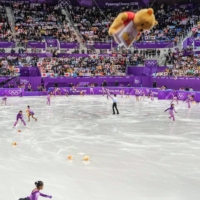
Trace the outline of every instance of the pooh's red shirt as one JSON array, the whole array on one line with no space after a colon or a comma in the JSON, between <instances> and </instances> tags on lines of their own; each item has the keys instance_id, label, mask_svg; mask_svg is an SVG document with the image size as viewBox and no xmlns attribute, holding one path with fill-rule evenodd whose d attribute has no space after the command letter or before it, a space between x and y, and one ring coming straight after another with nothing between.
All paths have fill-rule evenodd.
<instances>
[{"instance_id":1,"label":"pooh's red shirt","mask_svg":"<svg viewBox=\"0 0 200 200\"><path fill-rule=\"evenodd\" d=\"M129 22L133 20L135 16L135 13L131 12L126 12L127 15L128 13L128 18L125 22L124 20L124 26L126 26Z\"/></svg>"},{"instance_id":2,"label":"pooh's red shirt","mask_svg":"<svg viewBox=\"0 0 200 200\"><path fill-rule=\"evenodd\" d=\"M124 26L128 25L130 21L132 21L134 19L135 15L135 13L131 12L126 12L127 16L128 14L128 18L125 22L124 20ZM142 33L138 33L138 36L142 35L140 34Z\"/></svg>"}]
</instances>

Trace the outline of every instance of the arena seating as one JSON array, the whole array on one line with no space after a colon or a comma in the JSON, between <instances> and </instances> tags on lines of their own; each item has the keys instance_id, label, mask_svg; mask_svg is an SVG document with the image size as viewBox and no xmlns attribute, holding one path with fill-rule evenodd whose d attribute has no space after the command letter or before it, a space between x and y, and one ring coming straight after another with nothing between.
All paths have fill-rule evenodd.
<instances>
[{"instance_id":1,"label":"arena seating","mask_svg":"<svg viewBox=\"0 0 200 200\"><path fill-rule=\"evenodd\" d=\"M0 59L0 76L15 76L19 74L19 68L22 67L37 66L37 62L40 60L38 58L34 56L34 57L27 56L27 57L20 58L16 56L8 56Z\"/></svg>"},{"instance_id":2,"label":"arena seating","mask_svg":"<svg viewBox=\"0 0 200 200\"><path fill-rule=\"evenodd\" d=\"M108 57L92 58L85 58L81 57L77 58L73 58L68 57L70 58L62 58L44 59L42 63L41 64L41 70L42 74L46 74L44 76L47 74L54 74L54 76L70 76L74 77L81 76L98 76L113 75L111 76L118 75L125 75L126 65L126 58L112 58Z\"/></svg>"},{"instance_id":3,"label":"arena seating","mask_svg":"<svg viewBox=\"0 0 200 200\"><path fill-rule=\"evenodd\" d=\"M141 36L141 40L152 41L156 40L157 41L163 41L168 40L173 41L176 43L180 40L184 38L186 35L191 29L194 24L197 24L199 14L198 11L198 7L184 7L174 8L170 6L164 6L164 5L160 7L154 7L156 19L158 20L158 24L155 28L148 32L144 33L142 37Z\"/></svg>"},{"instance_id":4,"label":"arena seating","mask_svg":"<svg viewBox=\"0 0 200 200\"><path fill-rule=\"evenodd\" d=\"M110 8L105 9L102 13L97 7L90 8L84 7L72 7L69 11L73 20L75 24L78 28L84 39L84 41L95 41L104 42L111 39L108 35L108 29L111 23L114 19L118 12L117 11Z\"/></svg>"},{"instance_id":5,"label":"arena seating","mask_svg":"<svg viewBox=\"0 0 200 200\"><path fill-rule=\"evenodd\" d=\"M8 21L8 17L6 15L6 11L4 6L0 4L0 40L3 41L13 41L14 37L13 38L13 34L11 30L11 27Z\"/></svg>"},{"instance_id":6,"label":"arena seating","mask_svg":"<svg viewBox=\"0 0 200 200\"><path fill-rule=\"evenodd\" d=\"M163 72L160 72L156 73L156 76L165 76L184 77L198 77L200 74L200 58L199 54L195 54L195 52L190 48L187 49L183 49L180 51L178 50L174 52L171 52L169 51L166 56L166 64L167 64L172 67L170 67L166 68Z\"/></svg>"},{"instance_id":7,"label":"arena seating","mask_svg":"<svg viewBox=\"0 0 200 200\"><path fill-rule=\"evenodd\" d=\"M41 41L45 39L53 38L57 38L61 41L65 41L72 42L77 41L75 33L70 28L67 23L65 19L65 15L62 14L61 10L62 9L57 6L51 6L44 4L34 4L20 3L17 3L13 4L13 10L15 18L15 28L17 41L24 44L31 40L36 41Z\"/></svg>"},{"instance_id":8,"label":"arena seating","mask_svg":"<svg viewBox=\"0 0 200 200\"><path fill-rule=\"evenodd\" d=\"M2 59L0 75L6 74L15 75L13 68L17 67L38 66L43 74L54 74L54 76L70 76L74 77L81 76L86 76L125 75L127 66L132 66L143 65L145 60L153 57L159 59L160 54L160 50L151 49L139 50L135 49L127 50L120 50L116 56L98 56L95 49L88 50L86 53L91 54L89 58L81 57L76 58L72 56L58 58L57 53L51 58L40 59L36 57L29 56L22 58L15 56L11 56ZM22 44L26 47L27 41L43 41L47 39L52 38L68 42L77 42L75 31L69 25L64 14L62 14L62 8L58 6L47 5L44 3L31 4L26 2L21 3L19 2L12 5L12 9L14 14L15 24L15 31L16 41ZM176 42L182 39L190 30L195 28L195 36L198 36L198 26L197 24L199 15L197 6L191 7L175 7L163 5L159 7L155 3L154 8L156 17L158 21L158 25L152 30L143 34L140 41L172 41ZM118 13L123 11L132 10L132 7L119 7L115 9L108 7L102 10L97 7L72 6L69 1L64 5L68 10L70 15L78 29L84 38L84 42L90 41L97 42L103 42L112 40L108 35L108 28ZM182 76L180 75L190 76L197 75L196 67L197 63L195 56L189 58L176 52L169 51L166 55L166 65L171 65L174 67L166 70L164 75L169 76ZM14 37L6 15L4 6L0 6L0 20L2 27L0 33L3 32L3 40L7 39L12 40ZM82 51L76 48L73 53L79 53ZM25 49L20 53L27 53ZM187 49L186 51L192 51L192 49ZM91 56L95 53L95 57Z\"/></svg>"}]
</instances>

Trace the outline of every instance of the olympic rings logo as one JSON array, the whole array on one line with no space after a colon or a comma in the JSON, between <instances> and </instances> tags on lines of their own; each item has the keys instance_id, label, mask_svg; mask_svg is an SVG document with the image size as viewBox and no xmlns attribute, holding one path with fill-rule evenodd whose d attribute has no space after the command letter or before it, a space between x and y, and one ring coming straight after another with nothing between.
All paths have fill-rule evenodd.
<instances>
[{"instance_id":1,"label":"olympic rings logo","mask_svg":"<svg viewBox=\"0 0 200 200\"><path fill-rule=\"evenodd\" d=\"M184 99L185 95L183 93L179 93L178 96L179 99Z\"/></svg>"},{"instance_id":2,"label":"olympic rings logo","mask_svg":"<svg viewBox=\"0 0 200 200\"><path fill-rule=\"evenodd\" d=\"M189 38L189 42L191 42L191 43L195 41L191 38Z\"/></svg>"},{"instance_id":3,"label":"olympic rings logo","mask_svg":"<svg viewBox=\"0 0 200 200\"><path fill-rule=\"evenodd\" d=\"M54 43L56 41L52 39L48 39L47 42L50 43Z\"/></svg>"},{"instance_id":4,"label":"olympic rings logo","mask_svg":"<svg viewBox=\"0 0 200 200\"><path fill-rule=\"evenodd\" d=\"M25 79L21 79L20 83L21 81L21 84L25 84L29 83L29 81Z\"/></svg>"},{"instance_id":5,"label":"olympic rings logo","mask_svg":"<svg viewBox=\"0 0 200 200\"><path fill-rule=\"evenodd\" d=\"M135 91L135 95L136 94L140 95L143 94L143 91L138 89L136 89Z\"/></svg>"},{"instance_id":6,"label":"olympic rings logo","mask_svg":"<svg viewBox=\"0 0 200 200\"><path fill-rule=\"evenodd\" d=\"M146 61L146 63L144 63L148 66L152 66L156 65L156 61Z\"/></svg>"},{"instance_id":7,"label":"olympic rings logo","mask_svg":"<svg viewBox=\"0 0 200 200\"><path fill-rule=\"evenodd\" d=\"M20 54L20 57L26 57L28 55L26 54Z\"/></svg>"},{"instance_id":8,"label":"olympic rings logo","mask_svg":"<svg viewBox=\"0 0 200 200\"><path fill-rule=\"evenodd\" d=\"M20 94L20 91L14 90L9 90L8 93L12 96L16 96Z\"/></svg>"}]
</instances>

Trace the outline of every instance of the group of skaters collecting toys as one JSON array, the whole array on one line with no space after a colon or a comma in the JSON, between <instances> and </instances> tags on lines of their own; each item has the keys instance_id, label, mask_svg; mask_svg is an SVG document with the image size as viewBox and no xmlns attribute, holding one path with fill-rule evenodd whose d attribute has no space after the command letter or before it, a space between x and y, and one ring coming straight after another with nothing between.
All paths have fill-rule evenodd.
<instances>
[{"instance_id":1,"label":"group of skaters collecting toys","mask_svg":"<svg viewBox=\"0 0 200 200\"><path fill-rule=\"evenodd\" d=\"M107 99L112 99L113 103L112 106L113 114L117 113L118 115L119 113L119 111L117 105L117 94L114 94L112 98L112 95L111 97L110 90L106 88L102 88L102 92L103 96L106 95ZM176 112L174 107L174 103L175 101L178 105L178 96L176 90L172 95L172 100L170 108L166 109L165 112L168 111L169 111L170 117L169 115L170 120L172 118L174 122L175 120L174 112L175 114ZM26 127L26 123L24 120L23 116L23 112L20 110L16 117L16 120L14 124L14 129L20 120ZM144 100L146 96L145 92L142 92L142 94L139 90L135 89L135 95L136 101ZM27 113L28 118L28 122L30 122L30 118L33 118L36 122L37 120L38 119L33 116L35 115L33 111L34 110L31 110L30 106L27 106L26 115ZM191 106L191 102L194 102L194 95L192 95L188 94L187 98L184 100L187 104L189 109ZM51 98L55 92L54 93L50 92L47 96L47 105L50 105L51 99ZM151 101L154 101L154 95L153 91L150 91L146 97L151 99ZM7 97L6 95L2 98L2 102L1 105L7 105ZM119 94L122 98L124 94L126 94L126 97L129 98L129 93L126 93L122 90L121 91L120 89Z\"/></svg>"},{"instance_id":2,"label":"group of skaters collecting toys","mask_svg":"<svg viewBox=\"0 0 200 200\"><path fill-rule=\"evenodd\" d=\"M21 111L20 110L16 117L16 121L15 121L13 129L14 128L15 128L18 123L19 120L21 120L21 121L24 125L26 128L26 122L24 120L23 116L23 112ZM27 106L26 115L27 113L28 118L28 122L30 122L30 118L32 117L36 122L37 120L38 119L34 117L34 113L30 108L30 106Z\"/></svg>"},{"instance_id":3,"label":"group of skaters collecting toys","mask_svg":"<svg viewBox=\"0 0 200 200\"><path fill-rule=\"evenodd\" d=\"M174 122L175 120L174 112L175 113L177 113L175 109L174 103L172 102L176 102L178 105L179 101L178 103L178 97L176 92L175 91L172 95L172 100L171 105L168 109L164 110L166 111L164 112L169 111L169 116L170 114L169 118L171 119L171 117ZM189 109L190 107L191 109L191 102L194 102L194 95L189 95L189 93L187 97L184 101L187 103Z\"/></svg>"}]
</instances>

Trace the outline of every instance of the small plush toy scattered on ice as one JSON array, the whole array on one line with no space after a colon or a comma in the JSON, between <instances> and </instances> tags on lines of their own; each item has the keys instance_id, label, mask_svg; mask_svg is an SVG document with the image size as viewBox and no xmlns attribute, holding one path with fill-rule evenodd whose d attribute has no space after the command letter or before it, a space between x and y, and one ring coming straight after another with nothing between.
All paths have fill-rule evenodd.
<instances>
[{"instance_id":1,"label":"small plush toy scattered on ice","mask_svg":"<svg viewBox=\"0 0 200 200\"><path fill-rule=\"evenodd\" d=\"M83 159L83 161L89 161L90 159L90 157L89 156L85 156Z\"/></svg>"},{"instance_id":2,"label":"small plush toy scattered on ice","mask_svg":"<svg viewBox=\"0 0 200 200\"><path fill-rule=\"evenodd\" d=\"M68 158L68 160L73 160L73 156L69 155Z\"/></svg>"},{"instance_id":3,"label":"small plush toy scattered on ice","mask_svg":"<svg viewBox=\"0 0 200 200\"><path fill-rule=\"evenodd\" d=\"M155 18L154 11L151 7L147 9L142 9L135 13L131 12L124 12L119 14L112 24L109 29L109 35L114 36L115 39L117 43L123 45L127 48L135 41L139 39L142 32L147 31L151 29L156 25L158 24L158 23Z\"/></svg>"},{"instance_id":4,"label":"small plush toy scattered on ice","mask_svg":"<svg viewBox=\"0 0 200 200\"><path fill-rule=\"evenodd\" d=\"M16 142L12 142L12 145L15 146L18 144Z\"/></svg>"}]
</instances>

